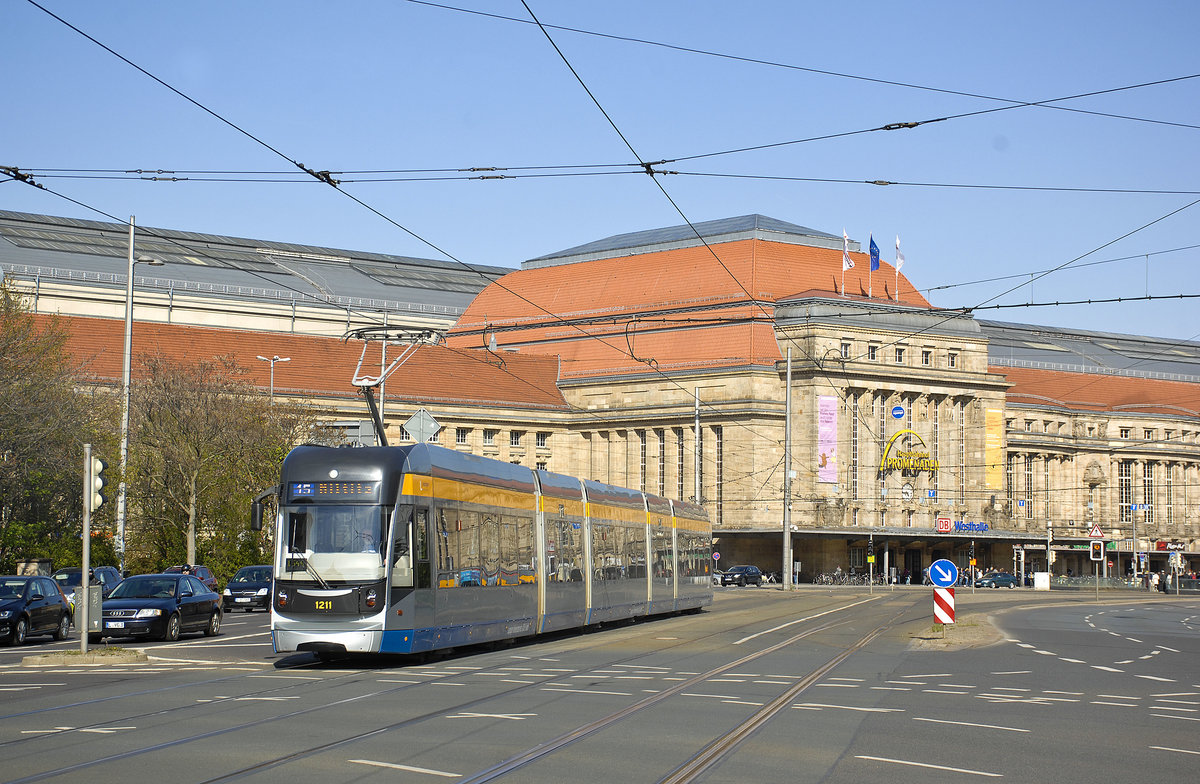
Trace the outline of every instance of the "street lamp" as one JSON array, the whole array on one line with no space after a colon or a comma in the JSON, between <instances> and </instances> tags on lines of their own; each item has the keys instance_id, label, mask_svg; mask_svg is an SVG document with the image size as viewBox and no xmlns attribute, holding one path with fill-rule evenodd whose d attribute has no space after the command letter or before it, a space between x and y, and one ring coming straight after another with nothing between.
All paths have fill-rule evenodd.
<instances>
[{"instance_id":1,"label":"street lamp","mask_svg":"<svg viewBox=\"0 0 1200 784\"><path fill-rule=\"evenodd\" d=\"M135 260L134 249L135 217L131 215L129 225L127 284L126 287L122 385L122 413L120 454L119 459L120 479L117 502L117 546L120 568L123 573L125 566L125 534L127 510L127 493L126 472L127 466L131 373L132 327L134 265L140 262L152 266L163 266L163 261L147 257L142 257Z\"/></svg>"},{"instance_id":2,"label":"street lamp","mask_svg":"<svg viewBox=\"0 0 1200 784\"><path fill-rule=\"evenodd\" d=\"M277 354L270 358L259 355L258 354L257 359L270 363L271 368L270 377L270 399L273 400L274 392L274 364L277 362L285 362L290 361L290 357L281 358Z\"/></svg>"}]
</instances>

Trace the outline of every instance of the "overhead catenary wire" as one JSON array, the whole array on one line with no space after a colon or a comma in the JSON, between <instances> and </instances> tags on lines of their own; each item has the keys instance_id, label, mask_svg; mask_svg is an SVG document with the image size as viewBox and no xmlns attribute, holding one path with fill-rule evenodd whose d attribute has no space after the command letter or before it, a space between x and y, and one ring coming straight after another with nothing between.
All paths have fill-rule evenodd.
<instances>
[{"instance_id":1,"label":"overhead catenary wire","mask_svg":"<svg viewBox=\"0 0 1200 784\"><path fill-rule=\"evenodd\" d=\"M334 185L334 187L337 187L338 183L331 182L328 180L332 179L332 178L329 172L313 172L302 166L304 165L299 164L295 161L290 159L290 158L286 160L288 160L295 165L301 168L304 168L305 171L319 181L324 182L327 184ZM401 226L400 228L404 229L405 231L409 231L408 230ZM646 173L650 173L654 174L653 172L648 172ZM439 249L439 252L444 252ZM432 246L430 247L436 247L434 246L430 245ZM1030 104L1028 105L1032 105L1034 104ZM232 126L235 127L237 126ZM325 176L320 176L323 175ZM552 315L554 314L549 314Z\"/></svg>"}]
</instances>

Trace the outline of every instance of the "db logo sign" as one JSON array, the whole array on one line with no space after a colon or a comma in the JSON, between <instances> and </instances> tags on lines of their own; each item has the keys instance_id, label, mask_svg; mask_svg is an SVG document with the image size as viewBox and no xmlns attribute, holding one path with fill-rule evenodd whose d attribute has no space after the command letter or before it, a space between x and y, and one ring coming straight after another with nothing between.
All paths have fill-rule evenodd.
<instances>
[{"instance_id":1,"label":"db logo sign","mask_svg":"<svg viewBox=\"0 0 1200 784\"><path fill-rule=\"evenodd\" d=\"M951 532L952 528L951 518L938 517L936 521L935 531L939 533L946 533Z\"/></svg>"}]
</instances>

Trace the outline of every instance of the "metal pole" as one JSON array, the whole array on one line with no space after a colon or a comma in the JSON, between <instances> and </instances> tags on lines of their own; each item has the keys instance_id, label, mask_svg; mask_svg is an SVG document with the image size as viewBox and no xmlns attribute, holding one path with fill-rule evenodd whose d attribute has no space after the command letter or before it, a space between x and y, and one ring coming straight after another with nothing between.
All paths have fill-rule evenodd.
<instances>
[{"instance_id":1,"label":"metal pole","mask_svg":"<svg viewBox=\"0 0 1200 784\"><path fill-rule=\"evenodd\" d=\"M784 457L783 467L784 477L783 502L782 577L782 586L785 591L791 589L792 565L792 556L790 530L790 512L791 496L790 492L791 476L791 378L792 361L791 348L789 344L786 357L785 400L785 418Z\"/></svg>"},{"instance_id":2,"label":"metal pole","mask_svg":"<svg viewBox=\"0 0 1200 784\"><path fill-rule=\"evenodd\" d=\"M122 379L122 410L119 464L120 482L118 487L116 517L117 533L116 546L120 570L125 571L125 540L127 496L126 472L127 466L131 374L132 308L134 269L135 261L134 252L135 216L130 215L129 224L127 278L125 304L125 312Z\"/></svg>"},{"instance_id":3,"label":"metal pole","mask_svg":"<svg viewBox=\"0 0 1200 784\"><path fill-rule=\"evenodd\" d=\"M702 504L701 488L701 468L702 464L701 443L700 418L700 407L699 390L696 386L695 391L694 422L694 497L697 504Z\"/></svg>"},{"instance_id":4,"label":"metal pole","mask_svg":"<svg viewBox=\"0 0 1200 784\"><path fill-rule=\"evenodd\" d=\"M80 652L85 655L88 650L89 604L88 597L90 562L90 524L93 489L91 444L87 442L84 446L82 546L82 559L80 588L76 595L76 607L79 620L78 626L80 634Z\"/></svg>"}]
</instances>

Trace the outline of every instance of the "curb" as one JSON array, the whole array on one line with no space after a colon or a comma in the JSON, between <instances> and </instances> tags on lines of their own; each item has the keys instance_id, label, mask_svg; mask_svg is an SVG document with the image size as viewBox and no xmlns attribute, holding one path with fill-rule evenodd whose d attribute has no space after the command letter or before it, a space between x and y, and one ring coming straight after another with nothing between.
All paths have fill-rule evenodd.
<instances>
[{"instance_id":1,"label":"curb","mask_svg":"<svg viewBox=\"0 0 1200 784\"><path fill-rule=\"evenodd\" d=\"M150 659L144 652L132 650L108 651L101 649L100 651L85 653L73 653L59 652L27 656L22 659L22 664L26 666L87 664L116 664L146 662Z\"/></svg>"}]
</instances>

